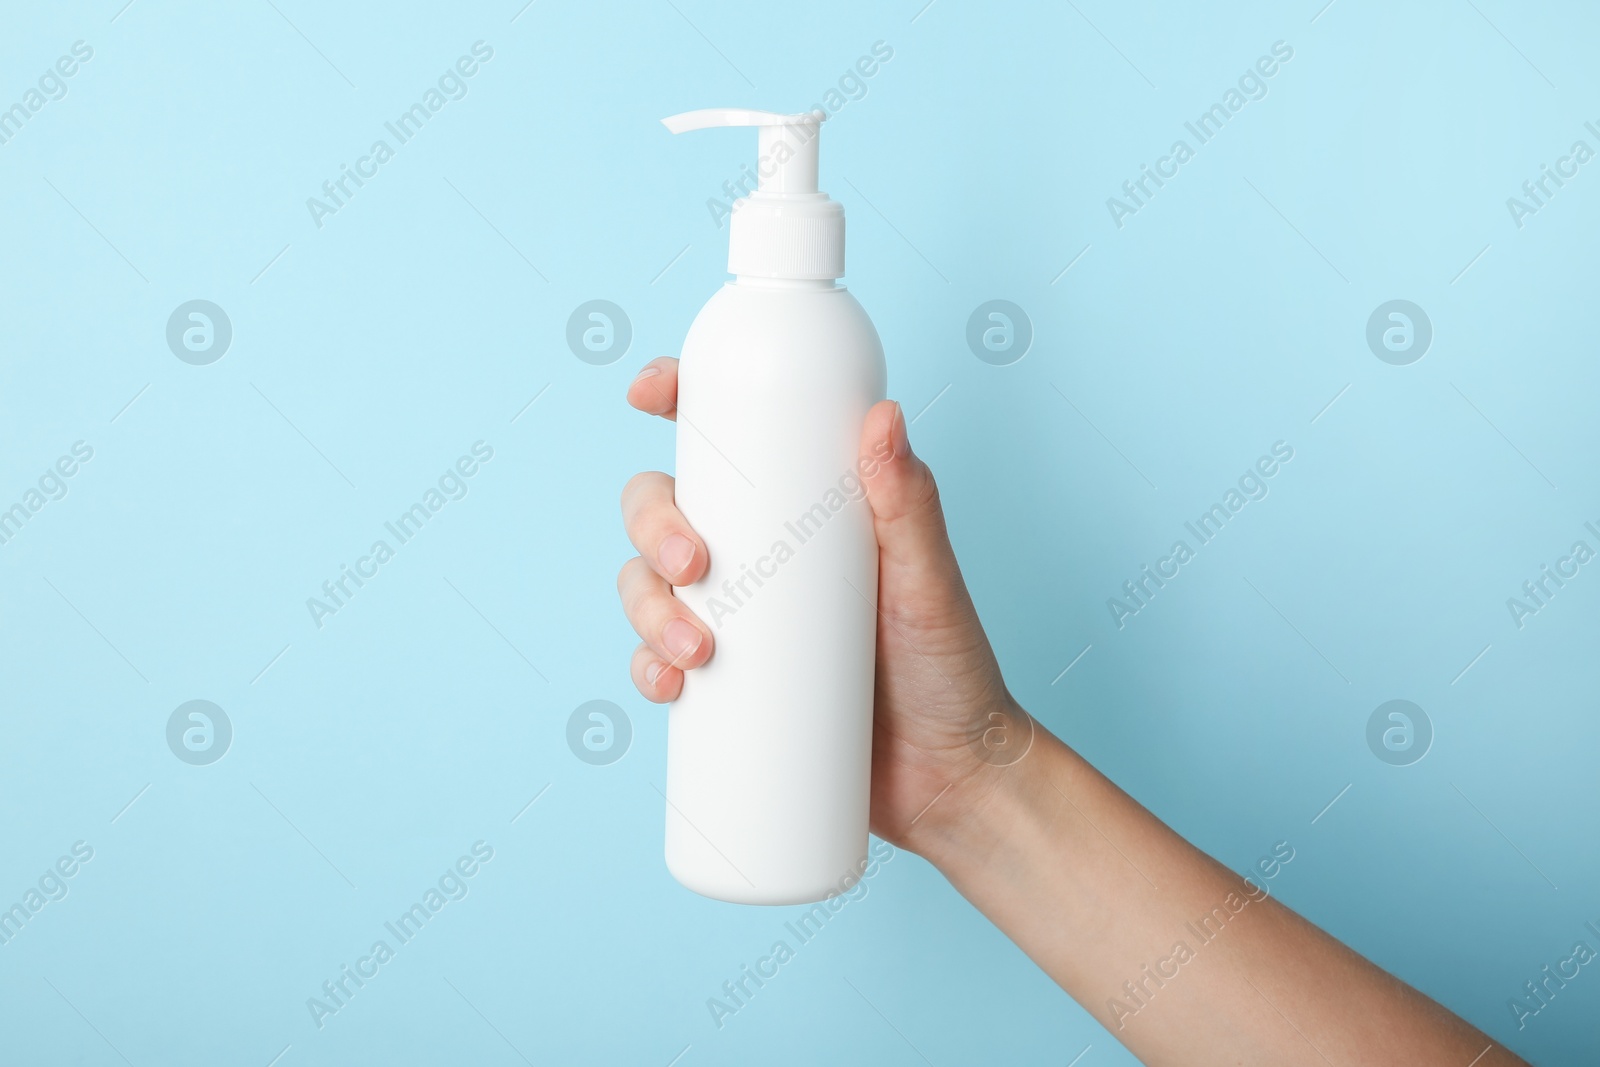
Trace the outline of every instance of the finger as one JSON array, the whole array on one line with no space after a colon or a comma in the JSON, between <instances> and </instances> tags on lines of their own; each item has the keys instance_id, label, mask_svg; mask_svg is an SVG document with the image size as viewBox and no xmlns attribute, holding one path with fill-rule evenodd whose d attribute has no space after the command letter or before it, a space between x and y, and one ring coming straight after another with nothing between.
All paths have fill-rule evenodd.
<instances>
[{"instance_id":1,"label":"finger","mask_svg":"<svg viewBox=\"0 0 1600 1067\"><path fill-rule=\"evenodd\" d=\"M637 689L646 699L656 703L665 703L674 700L682 690L683 672L661 660L647 644L641 643L634 652L630 666L630 674Z\"/></svg>"},{"instance_id":2,"label":"finger","mask_svg":"<svg viewBox=\"0 0 1600 1067\"><path fill-rule=\"evenodd\" d=\"M892 563L925 562L935 564L954 563L936 484L931 469L912 453L903 411L894 401L881 401L870 410L863 426L859 460L882 549Z\"/></svg>"},{"instance_id":3,"label":"finger","mask_svg":"<svg viewBox=\"0 0 1600 1067\"><path fill-rule=\"evenodd\" d=\"M869 410L861 436L859 464L874 517L874 525L881 552L882 589L893 587L902 594L894 599L899 611L943 617L950 605L966 605L970 602L948 535L937 486L930 468L911 451L903 410L896 402L882 401Z\"/></svg>"},{"instance_id":4,"label":"finger","mask_svg":"<svg viewBox=\"0 0 1600 1067\"><path fill-rule=\"evenodd\" d=\"M636 549L658 574L674 585L686 585L701 578L708 566L708 551L676 506L674 500L674 478L663 473L651 471L635 475L623 489L621 504L627 534Z\"/></svg>"},{"instance_id":5,"label":"finger","mask_svg":"<svg viewBox=\"0 0 1600 1067\"><path fill-rule=\"evenodd\" d=\"M709 631L680 600L673 596L667 582L653 571L642 557L634 557L625 564L618 578L618 589L625 613L634 629L660 659L674 667L685 670L701 665L709 658L712 648L712 639Z\"/></svg>"},{"instance_id":6,"label":"finger","mask_svg":"<svg viewBox=\"0 0 1600 1067\"><path fill-rule=\"evenodd\" d=\"M627 393L628 404L648 414L658 415L672 421L676 420L679 360L672 357L658 357L646 365L629 385Z\"/></svg>"}]
</instances>

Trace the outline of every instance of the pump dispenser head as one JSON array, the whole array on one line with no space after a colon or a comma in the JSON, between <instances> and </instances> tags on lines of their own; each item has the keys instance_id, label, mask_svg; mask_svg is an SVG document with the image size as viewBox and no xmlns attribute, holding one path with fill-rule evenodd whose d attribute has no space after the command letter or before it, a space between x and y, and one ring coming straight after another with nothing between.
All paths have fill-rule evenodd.
<instances>
[{"instance_id":1,"label":"pump dispenser head","mask_svg":"<svg viewBox=\"0 0 1600 1067\"><path fill-rule=\"evenodd\" d=\"M728 270L735 275L756 278L802 280L834 280L844 274L844 219L842 206L818 190L818 151L820 127L826 113L782 114L742 109L705 109L677 115L661 120L672 134L717 127L756 127L758 131L757 189L735 202L731 219Z\"/></svg>"}]
</instances>

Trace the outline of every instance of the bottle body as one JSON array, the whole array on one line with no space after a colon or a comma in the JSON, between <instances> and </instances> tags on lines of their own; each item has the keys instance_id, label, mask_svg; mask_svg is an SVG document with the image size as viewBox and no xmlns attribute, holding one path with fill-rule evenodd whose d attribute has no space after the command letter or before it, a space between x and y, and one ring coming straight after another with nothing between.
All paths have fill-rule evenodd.
<instances>
[{"instance_id":1,"label":"bottle body","mask_svg":"<svg viewBox=\"0 0 1600 1067\"><path fill-rule=\"evenodd\" d=\"M701 580L676 592L715 635L710 662L689 673L668 717L666 861L678 881L704 895L739 903L805 903L848 888L864 866L867 844L877 598L877 546L857 458L864 415L887 391L884 359L877 333L853 295L828 283L753 284L742 279L722 288L698 315L681 350L677 436L676 503L709 549L709 571Z\"/></svg>"}]
</instances>

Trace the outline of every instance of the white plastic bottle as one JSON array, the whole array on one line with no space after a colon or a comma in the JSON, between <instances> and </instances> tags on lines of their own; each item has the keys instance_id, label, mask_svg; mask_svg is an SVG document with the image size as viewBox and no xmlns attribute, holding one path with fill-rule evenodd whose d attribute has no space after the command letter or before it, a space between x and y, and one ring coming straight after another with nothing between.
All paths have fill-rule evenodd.
<instances>
[{"instance_id":1,"label":"white plastic bottle","mask_svg":"<svg viewBox=\"0 0 1600 1067\"><path fill-rule=\"evenodd\" d=\"M677 593L715 634L710 662L690 672L669 714L666 831L667 866L682 884L712 898L755 905L811 902L852 887L866 866L877 611L877 546L858 464L859 435L869 407L886 396L886 371L880 339L862 307L836 280L844 274L844 210L817 189L820 116L713 108L662 120L673 133L719 126L759 127L758 189L737 203L730 221L729 272L736 277L713 296L693 322L681 352L677 436L676 503L709 547L709 572Z\"/></svg>"}]
</instances>

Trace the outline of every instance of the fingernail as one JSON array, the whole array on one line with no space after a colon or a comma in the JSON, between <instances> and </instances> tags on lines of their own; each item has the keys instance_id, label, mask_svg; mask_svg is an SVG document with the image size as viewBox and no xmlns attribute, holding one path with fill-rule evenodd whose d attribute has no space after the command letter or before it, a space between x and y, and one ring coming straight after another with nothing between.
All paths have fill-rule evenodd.
<instances>
[{"instance_id":1,"label":"fingernail","mask_svg":"<svg viewBox=\"0 0 1600 1067\"><path fill-rule=\"evenodd\" d=\"M684 573L692 562L696 549L694 542L682 534L674 533L664 539L658 548L657 560L669 578L676 577Z\"/></svg>"},{"instance_id":2,"label":"fingernail","mask_svg":"<svg viewBox=\"0 0 1600 1067\"><path fill-rule=\"evenodd\" d=\"M648 685L654 687L665 668L665 665L659 662L654 662L649 665L644 673Z\"/></svg>"},{"instance_id":3,"label":"fingernail","mask_svg":"<svg viewBox=\"0 0 1600 1067\"><path fill-rule=\"evenodd\" d=\"M662 637L663 645L675 664L686 660L696 652L702 643L703 636L697 628L682 618L675 618L665 626Z\"/></svg>"},{"instance_id":4,"label":"fingernail","mask_svg":"<svg viewBox=\"0 0 1600 1067\"><path fill-rule=\"evenodd\" d=\"M908 430L902 407L897 401L891 427L891 436L894 458L900 458L912 455L908 434Z\"/></svg>"},{"instance_id":5,"label":"fingernail","mask_svg":"<svg viewBox=\"0 0 1600 1067\"><path fill-rule=\"evenodd\" d=\"M651 382L647 391L648 397L641 409L650 414L661 415L670 410L672 405L670 399L659 385ZM660 375L660 368L653 366L647 366L634 379L629 388L630 393L634 386Z\"/></svg>"}]
</instances>

